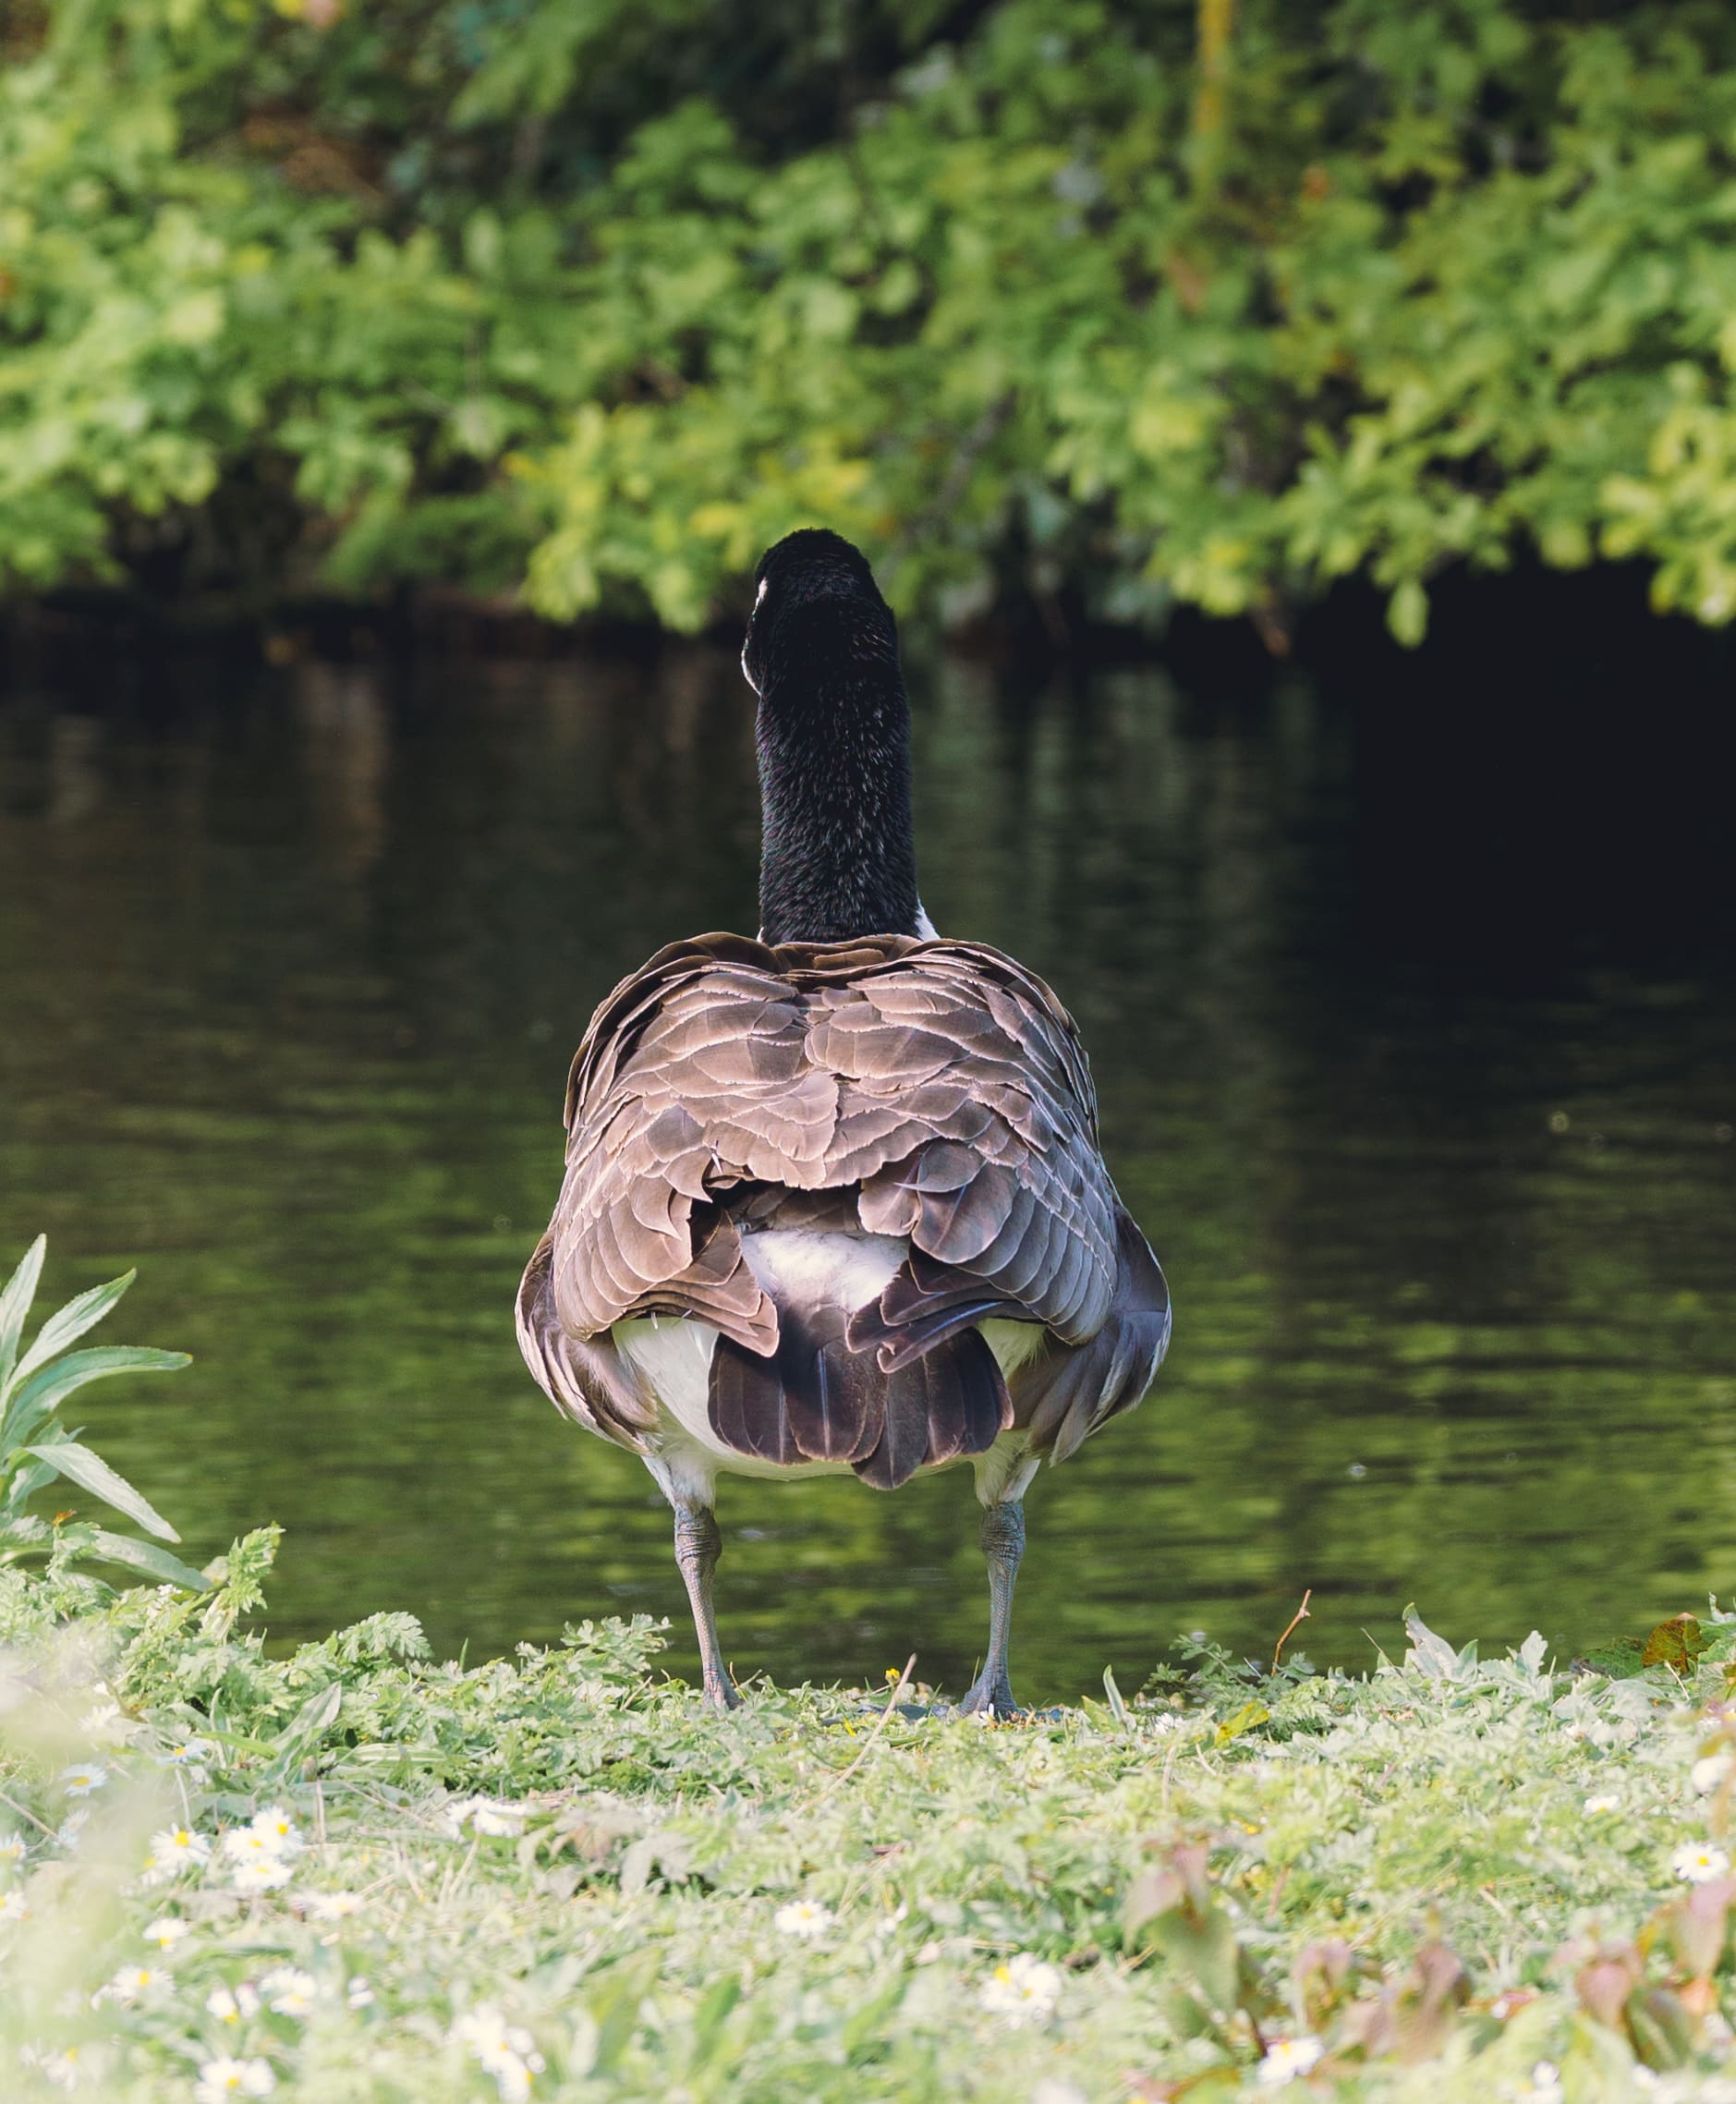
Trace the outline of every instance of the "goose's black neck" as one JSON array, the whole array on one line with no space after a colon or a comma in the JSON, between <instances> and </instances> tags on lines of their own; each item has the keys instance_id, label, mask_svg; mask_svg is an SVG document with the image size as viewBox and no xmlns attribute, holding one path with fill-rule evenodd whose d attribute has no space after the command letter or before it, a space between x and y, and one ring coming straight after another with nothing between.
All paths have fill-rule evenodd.
<instances>
[{"instance_id":1,"label":"goose's black neck","mask_svg":"<svg viewBox=\"0 0 1736 2104\"><path fill-rule=\"evenodd\" d=\"M780 566L775 558L811 538L800 534L773 551L761 568L766 581L743 660L759 692L757 736L762 800L761 936L766 942L837 942L874 933L917 934L920 908L917 888L911 805L908 708L898 661L895 624L860 555L832 536L811 536L821 546L806 564ZM834 547L854 561L827 561Z\"/></svg>"}]
</instances>

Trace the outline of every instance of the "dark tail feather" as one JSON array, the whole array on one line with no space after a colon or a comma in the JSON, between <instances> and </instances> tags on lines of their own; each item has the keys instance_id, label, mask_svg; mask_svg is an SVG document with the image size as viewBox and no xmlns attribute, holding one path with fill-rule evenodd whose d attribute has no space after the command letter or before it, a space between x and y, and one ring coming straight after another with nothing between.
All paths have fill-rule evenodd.
<instances>
[{"instance_id":1,"label":"dark tail feather","mask_svg":"<svg viewBox=\"0 0 1736 2104\"><path fill-rule=\"evenodd\" d=\"M849 1462L863 1479L880 1489L895 1490L923 1466L985 1451L1011 1422L1011 1403L992 1351L975 1330L945 1339L917 1362L883 1373L872 1352L853 1352L840 1336L819 1341L785 1310L779 1347L771 1357L759 1357L729 1337L719 1337L711 1361L708 1416L720 1439L737 1452L783 1466L814 1459Z\"/></svg>"},{"instance_id":2,"label":"dark tail feather","mask_svg":"<svg viewBox=\"0 0 1736 2104\"><path fill-rule=\"evenodd\" d=\"M712 1428L724 1443L738 1452L783 1466L801 1460L789 1419L783 1385L776 1359L758 1356L727 1336L719 1336L710 1369L709 1415Z\"/></svg>"},{"instance_id":3,"label":"dark tail feather","mask_svg":"<svg viewBox=\"0 0 1736 2104\"><path fill-rule=\"evenodd\" d=\"M927 1288L913 1278L906 1264L878 1298L851 1316L846 1334L853 1350L877 1352L881 1367L890 1372L911 1365L944 1339L972 1326L985 1317L1006 1312L999 1297L983 1290L979 1283L951 1272L941 1289Z\"/></svg>"},{"instance_id":4,"label":"dark tail feather","mask_svg":"<svg viewBox=\"0 0 1736 2104\"><path fill-rule=\"evenodd\" d=\"M795 1311L782 1309L778 1347L771 1357L759 1357L728 1337L720 1337L711 1363L708 1416L718 1436L735 1450L786 1466L804 1460L856 1462L874 1446L881 1431L881 1379L873 1361L850 1352L840 1335L826 1336L808 1327Z\"/></svg>"},{"instance_id":5,"label":"dark tail feather","mask_svg":"<svg viewBox=\"0 0 1736 2104\"><path fill-rule=\"evenodd\" d=\"M924 1464L985 1451L1011 1420L1011 1407L1004 1382L991 1350L977 1332L969 1331L941 1343L918 1361L884 1376L884 1429L873 1451L855 1465L859 1478L878 1489L895 1490Z\"/></svg>"},{"instance_id":6,"label":"dark tail feather","mask_svg":"<svg viewBox=\"0 0 1736 2104\"><path fill-rule=\"evenodd\" d=\"M790 1366L781 1346L786 1405L796 1441L805 1456L819 1460L856 1462L874 1445L880 1426L880 1377L873 1362L851 1352L840 1337L825 1344L799 1368Z\"/></svg>"}]
</instances>

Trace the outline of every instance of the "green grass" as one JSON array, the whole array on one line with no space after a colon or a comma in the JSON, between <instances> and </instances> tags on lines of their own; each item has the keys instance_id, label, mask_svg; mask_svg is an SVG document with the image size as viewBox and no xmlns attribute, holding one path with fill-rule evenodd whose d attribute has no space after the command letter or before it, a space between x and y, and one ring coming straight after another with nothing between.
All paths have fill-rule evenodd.
<instances>
[{"instance_id":1,"label":"green grass","mask_svg":"<svg viewBox=\"0 0 1736 2104\"><path fill-rule=\"evenodd\" d=\"M1728 1936L1730 1880L1681 1876L1678 1852L1728 1846L1736 1616L1666 1631L1676 1666L1609 1657L1612 1675L1549 1666L1539 1639L1498 1663L1454 1651L1418 1623L1366 1679L1263 1672L1196 1648L1148 1692L996 1727L889 1708L886 1691L750 1688L741 1711L720 1718L658 1669L659 1631L645 1621L579 1625L562 1647L469 1668L431 1662L410 1619L382 1616L279 1659L252 1630L276 1535L240 1542L200 1596L168 1586L115 1593L62 1558L40 1575L0 1571L0 1818L25 1850L0 1876L0 2095L152 2100L263 2092L309 2100L583 2099L1107 2099L1269 2094L1297 2039L1322 2049L1290 2094L1417 2098L1736 2098L1725 2061L1736 2003ZM141 1876L156 1834L181 1827L197 1838L180 1866ZM286 1812L300 1845L242 1837L273 1806ZM93 1761L107 1779L79 1797L63 1771Z\"/></svg>"}]
</instances>

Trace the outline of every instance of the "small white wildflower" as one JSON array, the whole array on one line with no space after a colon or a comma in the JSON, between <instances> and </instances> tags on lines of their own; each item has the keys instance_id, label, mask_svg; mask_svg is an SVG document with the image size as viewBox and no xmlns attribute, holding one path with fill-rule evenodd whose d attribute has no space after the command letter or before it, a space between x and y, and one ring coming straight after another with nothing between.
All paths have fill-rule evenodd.
<instances>
[{"instance_id":1,"label":"small white wildflower","mask_svg":"<svg viewBox=\"0 0 1736 2104\"><path fill-rule=\"evenodd\" d=\"M231 1889L239 1895L251 1896L281 1889L293 1876L291 1865L278 1858L262 1854L257 1860L241 1862L231 1877Z\"/></svg>"},{"instance_id":2,"label":"small white wildflower","mask_svg":"<svg viewBox=\"0 0 1736 2104\"><path fill-rule=\"evenodd\" d=\"M1720 1750L1701 1758L1694 1763L1690 1772L1692 1788L1699 1794L1710 1794L1719 1789L1736 1769L1736 1754L1727 1750Z\"/></svg>"},{"instance_id":3,"label":"small white wildflower","mask_svg":"<svg viewBox=\"0 0 1736 2104\"><path fill-rule=\"evenodd\" d=\"M1677 1879L1698 1884L1723 1878L1730 1868L1730 1858L1726 1851L1709 1843L1687 1843L1677 1849L1670 1858L1671 1867Z\"/></svg>"},{"instance_id":4,"label":"small white wildflower","mask_svg":"<svg viewBox=\"0 0 1736 2104\"><path fill-rule=\"evenodd\" d=\"M62 1849L69 1851L77 1846L82 1831L90 1819L89 1808L79 1807L69 1812L55 1830L55 1841Z\"/></svg>"},{"instance_id":5,"label":"small white wildflower","mask_svg":"<svg viewBox=\"0 0 1736 2104\"><path fill-rule=\"evenodd\" d=\"M1026 1953L1020 1953L998 1966L980 1989L978 2000L984 2009L1003 2018L1012 2028L1045 2022L1051 2016L1058 2003L1063 1981L1060 1968Z\"/></svg>"},{"instance_id":6,"label":"small white wildflower","mask_svg":"<svg viewBox=\"0 0 1736 2104\"><path fill-rule=\"evenodd\" d=\"M79 1729L92 1739L120 1739L126 1736L125 1721L119 1705L111 1700L95 1704L80 1721Z\"/></svg>"},{"instance_id":7,"label":"small white wildflower","mask_svg":"<svg viewBox=\"0 0 1736 2104\"><path fill-rule=\"evenodd\" d=\"M454 2022L450 2034L453 2042L467 2046L482 2068L494 2077L503 2104L525 2104L530 2094L532 2076L542 2072L545 2064L528 2030L507 2024L502 2012L494 2004L483 2004Z\"/></svg>"},{"instance_id":8,"label":"small white wildflower","mask_svg":"<svg viewBox=\"0 0 1736 2104\"><path fill-rule=\"evenodd\" d=\"M162 1830L152 1836L143 1876L147 1883L163 1883L188 1869L203 1867L211 1858L212 1845L209 1840L189 1828L180 1827Z\"/></svg>"},{"instance_id":9,"label":"small white wildflower","mask_svg":"<svg viewBox=\"0 0 1736 2104\"><path fill-rule=\"evenodd\" d=\"M88 1795L102 1788L108 1780L107 1770L99 1765L79 1762L63 1770L58 1780L67 1796L78 1797Z\"/></svg>"},{"instance_id":10,"label":"small white wildflower","mask_svg":"<svg viewBox=\"0 0 1736 2104\"><path fill-rule=\"evenodd\" d=\"M1275 2040L1269 2048L1256 2071L1256 2081L1264 2087L1284 2086L1309 2073L1322 2057L1325 2049L1321 2040L1309 2035L1298 2038Z\"/></svg>"},{"instance_id":11,"label":"small white wildflower","mask_svg":"<svg viewBox=\"0 0 1736 2104\"><path fill-rule=\"evenodd\" d=\"M257 2098L270 2094L275 2088L275 2077L267 2061L258 2058L242 2061L225 2055L204 2063L200 2070L200 2078L193 2093L197 2104L224 2104L224 2100L237 2097Z\"/></svg>"},{"instance_id":12,"label":"small white wildflower","mask_svg":"<svg viewBox=\"0 0 1736 2104\"><path fill-rule=\"evenodd\" d=\"M170 1765L186 1768L200 1766L210 1761L216 1750L212 1743L201 1738L193 1737L172 1745L164 1757Z\"/></svg>"},{"instance_id":13,"label":"small white wildflower","mask_svg":"<svg viewBox=\"0 0 1736 2104\"><path fill-rule=\"evenodd\" d=\"M24 1861L28 1853L28 1844L19 1833L12 1831L0 1835L0 1866L17 1865Z\"/></svg>"},{"instance_id":14,"label":"small white wildflower","mask_svg":"<svg viewBox=\"0 0 1736 2104\"><path fill-rule=\"evenodd\" d=\"M313 1976L304 1970L287 1966L274 1968L262 1976L259 1983L259 1990L273 2013L302 2019L311 2013L319 1992L318 1983Z\"/></svg>"},{"instance_id":15,"label":"small white wildflower","mask_svg":"<svg viewBox=\"0 0 1736 2104\"><path fill-rule=\"evenodd\" d=\"M237 2024L249 2019L257 2013L261 2006L261 1994L250 1982L242 1981L234 1988L222 1985L214 1987L207 1996L204 2006L209 2013L223 2024Z\"/></svg>"},{"instance_id":16,"label":"small white wildflower","mask_svg":"<svg viewBox=\"0 0 1736 2104\"><path fill-rule=\"evenodd\" d=\"M1585 1814L1593 1816L1615 1812L1620 1809L1620 1796L1613 1793L1604 1793L1587 1796L1584 1800L1583 1809Z\"/></svg>"},{"instance_id":17,"label":"small white wildflower","mask_svg":"<svg viewBox=\"0 0 1736 2104\"><path fill-rule=\"evenodd\" d=\"M0 1896L0 1923L23 1920L29 1916L30 1909L21 1893L13 1890Z\"/></svg>"},{"instance_id":18,"label":"small white wildflower","mask_svg":"<svg viewBox=\"0 0 1736 2104\"><path fill-rule=\"evenodd\" d=\"M516 1837L522 1833L528 1807L477 1794L445 1806L444 1816L450 1831L456 1835L467 1822L478 1835Z\"/></svg>"},{"instance_id":19,"label":"small white wildflower","mask_svg":"<svg viewBox=\"0 0 1736 2104\"><path fill-rule=\"evenodd\" d=\"M773 1916L773 1927L782 1933L807 1940L816 1939L825 1934L833 1925L835 1916L832 1910L817 1903L807 1901L794 1901L778 1909Z\"/></svg>"},{"instance_id":20,"label":"small white wildflower","mask_svg":"<svg viewBox=\"0 0 1736 2104\"><path fill-rule=\"evenodd\" d=\"M238 1863L249 1865L286 1862L299 1853L303 1844L291 1817L280 1806L273 1806L260 1813L247 1825L229 1829L223 1836L225 1853Z\"/></svg>"},{"instance_id":21,"label":"small white wildflower","mask_svg":"<svg viewBox=\"0 0 1736 2104\"><path fill-rule=\"evenodd\" d=\"M1525 2104L1561 2104L1565 2092L1559 2067L1549 2061L1538 2061L1531 2070L1531 2088L1524 2093Z\"/></svg>"},{"instance_id":22,"label":"small white wildflower","mask_svg":"<svg viewBox=\"0 0 1736 2104\"><path fill-rule=\"evenodd\" d=\"M348 1980L346 1992L346 2005L352 2010L359 2010L373 2006L375 2000L374 1992L365 1977L357 1975Z\"/></svg>"},{"instance_id":23,"label":"small white wildflower","mask_svg":"<svg viewBox=\"0 0 1736 2104\"><path fill-rule=\"evenodd\" d=\"M40 2045L28 2045L21 2049L20 2056L23 2064L33 2069L54 2087L69 2091L79 2086L84 2071L79 2062L79 2048L72 2047L54 2052Z\"/></svg>"},{"instance_id":24,"label":"small white wildflower","mask_svg":"<svg viewBox=\"0 0 1736 2104\"><path fill-rule=\"evenodd\" d=\"M161 1968L142 1964L123 1966L92 1998L93 2005L104 2001L112 2001L129 2007L172 1985L172 1976Z\"/></svg>"},{"instance_id":25,"label":"small white wildflower","mask_svg":"<svg viewBox=\"0 0 1736 2104\"><path fill-rule=\"evenodd\" d=\"M318 1921L330 1922L346 1918L360 1911L363 1903L359 1895L346 1891L332 1892L314 1892L304 1894L299 1903L301 1912L306 1915Z\"/></svg>"},{"instance_id":26,"label":"small white wildflower","mask_svg":"<svg viewBox=\"0 0 1736 2104\"><path fill-rule=\"evenodd\" d=\"M162 1916L148 1924L141 1933L144 1940L153 1943L161 1950L167 1951L184 1940L190 1932L190 1927L186 1921L175 1916Z\"/></svg>"},{"instance_id":27,"label":"small white wildflower","mask_svg":"<svg viewBox=\"0 0 1736 2104\"><path fill-rule=\"evenodd\" d=\"M293 1855L301 1850L303 1842L292 1818L282 1806L273 1805L257 1813L248 1830L268 1852L281 1855Z\"/></svg>"}]
</instances>

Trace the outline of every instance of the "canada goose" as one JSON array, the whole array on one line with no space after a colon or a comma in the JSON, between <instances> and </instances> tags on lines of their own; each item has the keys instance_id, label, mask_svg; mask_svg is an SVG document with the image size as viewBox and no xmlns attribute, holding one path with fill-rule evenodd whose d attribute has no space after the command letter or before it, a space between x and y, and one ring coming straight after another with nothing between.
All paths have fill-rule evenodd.
<instances>
[{"instance_id":1,"label":"canada goose","mask_svg":"<svg viewBox=\"0 0 1736 2104\"><path fill-rule=\"evenodd\" d=\"M719 1473L796 1478L849 1470L879 1490L967 1457L975 1471L990 1587L990 1644L964 1710L1012 1713L1008 1660L1012 1594L1024 1543L1023 1494L1043 1457L1056 1463L1147 1391L1166 1351L1171 1323L1163 1272L1116 1194L1099 1149L1094 1088L1074 1022L1039 979L991 947L938 937L918 899L913 846L906 702L892 617L860 552L834 533L806 529L762 557L741 664L756 694L763 818L759 938L713 933L665 947L598 1008L570 1071L565 1181L518 1292L517 1335L529 1369L556 1405L588 1429L640 1454L674 1511L675 1552L690 1597L710 1700L734 1705L710 1598L721 1540L712 1505Z\"/></svg>"}]
</instances>

